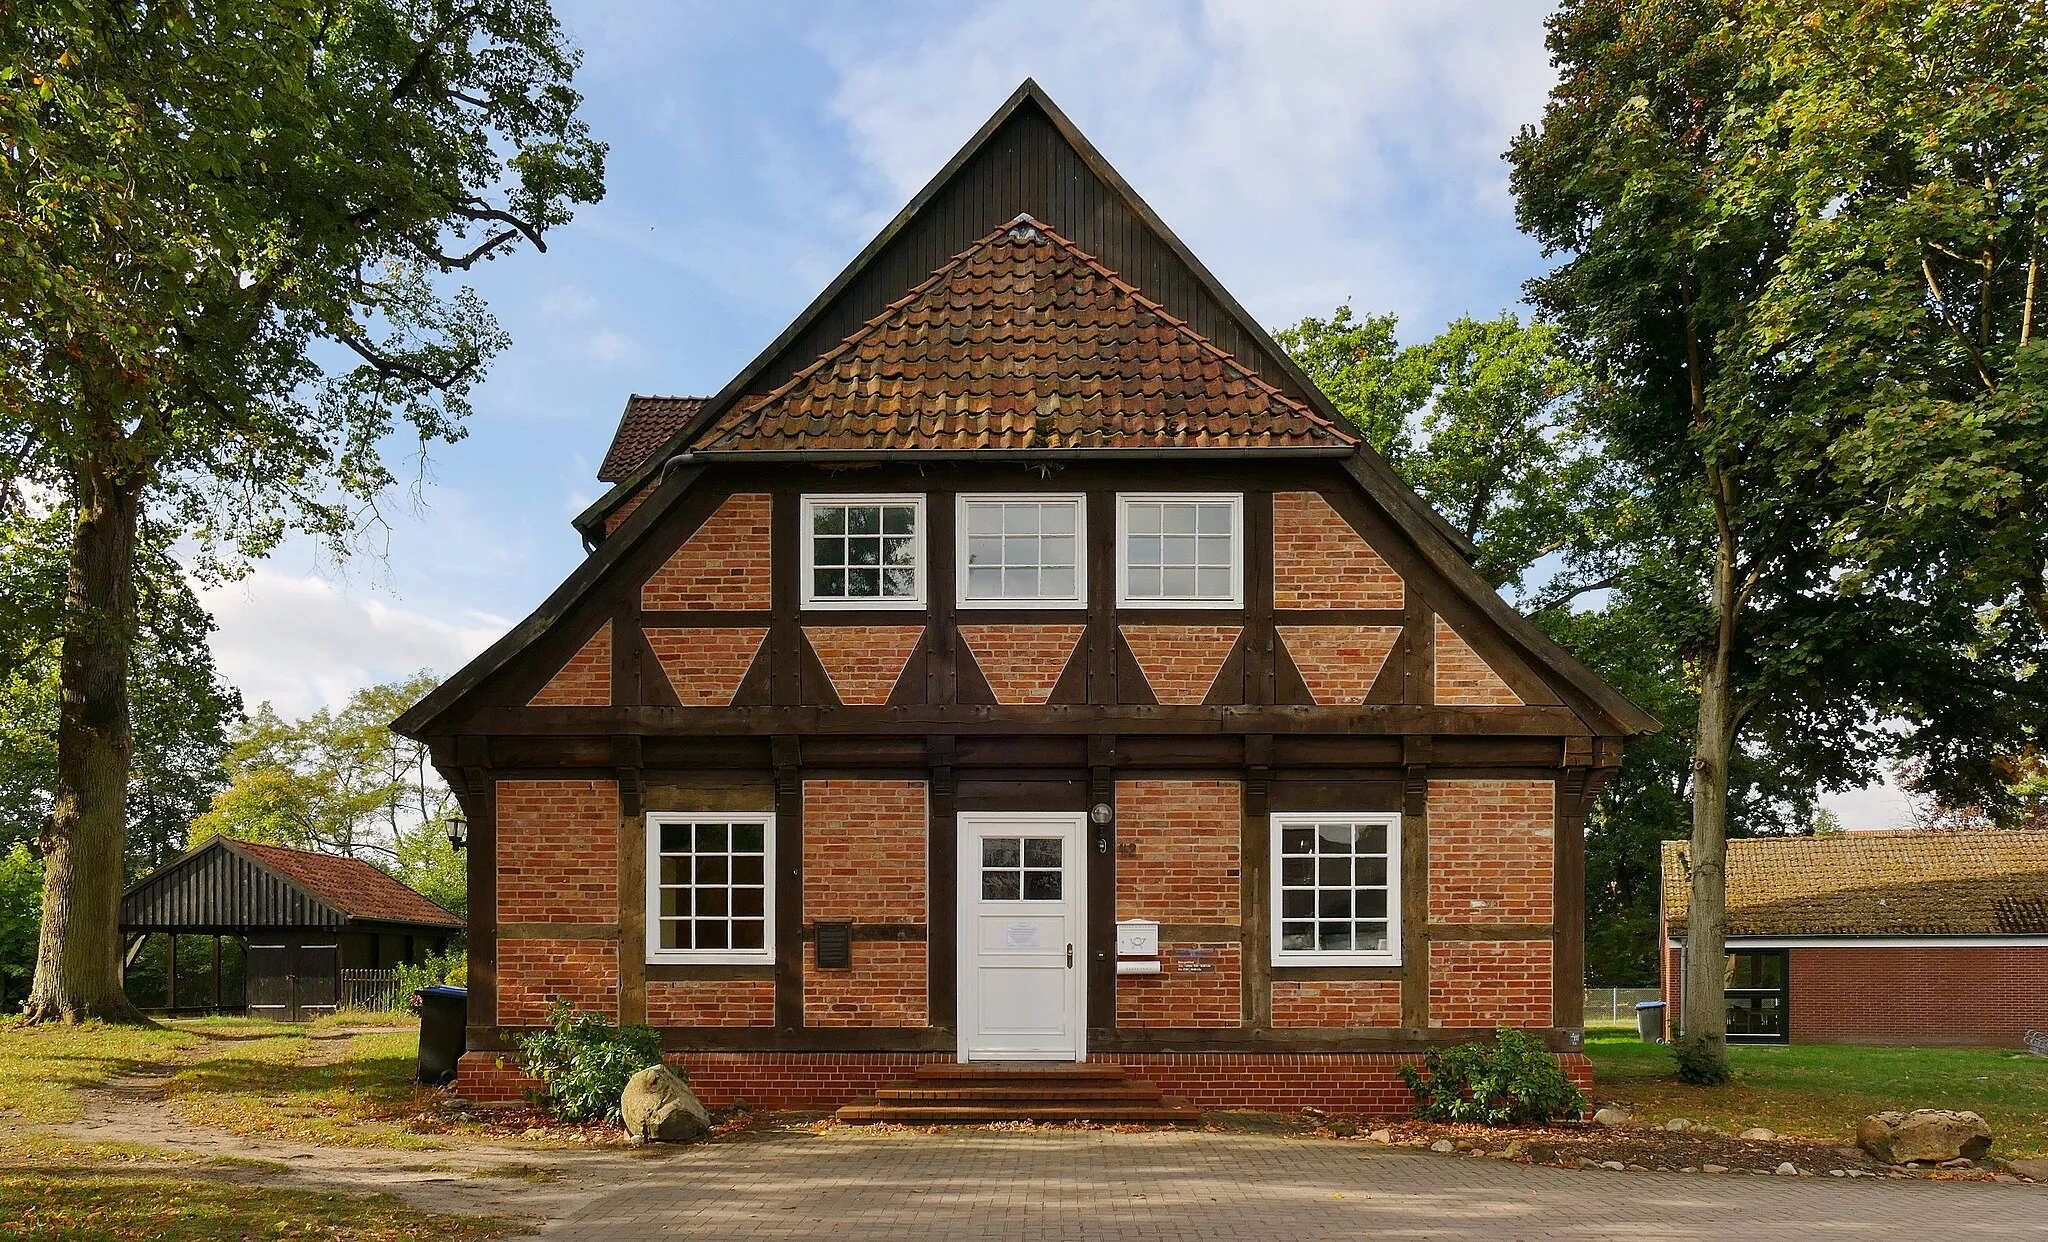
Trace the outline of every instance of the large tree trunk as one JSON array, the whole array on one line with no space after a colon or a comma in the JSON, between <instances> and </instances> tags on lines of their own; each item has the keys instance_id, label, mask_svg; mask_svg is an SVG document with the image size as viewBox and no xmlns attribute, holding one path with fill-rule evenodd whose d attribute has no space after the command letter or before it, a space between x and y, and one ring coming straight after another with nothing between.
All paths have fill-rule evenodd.
<instances>
[{"instance_id":1,"label":"large tree trunk","mask_svg":"<svg viewBox=\"0 0 2048 1242\"><path fill-rule=\"evenodd\" d=\"M134 573L141 486L134 473L102 459L88 463L78 484L78 512L67 587L66 621L60 665L58 778L52 822L44 847L45 887L37 969L25 1012L30 1021L143 1021L123 991L118 913L124 882L127 789L132 752L127 680L135 622L136 595Z\"/></svg>"},{"instance_id":2,"label":"large tree trunk","mask_svg":"<svg viewBox=\"0 0 2048 1242\"><path fill-rule=\"evenodd\" d=\"M1690 896L1687 924L1682 1035L1703 1043L1702 1051L1726 1068L1725 887L1727 807L1730 768L1737 727L1732 675L1737 599L1735 580L1737 552L1729 517L1725 477L1718 471L1709 471L1717 502L1718 532L1711 599L1717 623L1715 650L1702 672L1692 786L1693 832L1688 857Z\"/></svg>"}]
</instances>

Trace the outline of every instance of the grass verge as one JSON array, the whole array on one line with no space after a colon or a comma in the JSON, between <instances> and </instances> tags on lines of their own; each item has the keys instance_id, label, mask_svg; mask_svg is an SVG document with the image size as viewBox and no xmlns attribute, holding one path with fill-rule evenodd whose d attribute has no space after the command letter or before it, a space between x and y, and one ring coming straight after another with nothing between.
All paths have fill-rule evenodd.
<instances>
[{"instance_id":1,"label":"grass verge","mask_svg":"<svg viewBox=\"0 0 2048 1242\"><path fill-rule=\"evenodd\" d=\"M443 1145L436 1139L409 1132L404 1123L418 1111L419 1089L413 1079L417 1053L417 1029L397 1029L342 1037L346 1042L330 1056L312 1060L313 1039L299 1031L256 1040L181 1067L165 1084L165 1093L189 1118L235 1132L311 1143L430 1150Z\"/></svg>"},{"instance_id":2,"label":"grass verge","mask_svg":"<svg viewBox=\"0 0 2048 1242\"><path fill-rule=\"evenodd\" d=\"M515 1222L431 1213L411 1208L391 1196L360 1196L274 1189L199 1179L15 1169L0 1171L0 1221L7 1222L7 1236L31 1242L62 1239L68 1242L110 1242L148 1237L159 1242L200 1242L226 1238L327 1239L372 1242L428 1238L451 1242L501 1238L525 1228Z\"/></svg>"},{"instance_id":3,"label":"grass verge","mask_svg":"<svg viewBox=\"0 0 2048 1242\"><path fill-rule=\"evenodd\" d=\"M1682 1116L1721 1129L1761 1126L1795 1137L1852 1143L1855 1124L1866 1115L1888 1109L1941 1108L1974 1111L1985 1117L1995 1134L1993 1153L2008 1157L2048 1156L2048 1061L2007 1050L1864 1047L1832 1045L1736 1045L1728 1050L1736 1079L1723 1087L1696 1087L1677 1081L1667 1047L1641 1044L1630 1031L1588 1030L1587 1052L1596 1067L1597 1098L1623 1101L1640 1117L1656 1121Z\"/></svg>"}]
</instances>

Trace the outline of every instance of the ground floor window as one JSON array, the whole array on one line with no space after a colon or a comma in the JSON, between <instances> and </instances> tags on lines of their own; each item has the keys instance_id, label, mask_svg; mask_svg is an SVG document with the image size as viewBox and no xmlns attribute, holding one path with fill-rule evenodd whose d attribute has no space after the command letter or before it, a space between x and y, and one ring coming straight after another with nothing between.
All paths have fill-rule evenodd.
<instances>
[{"instance_id":1,"label":"ground floor window","mask_svg":"<svg viewBox=\"0 0 2048 1242\"><path fill-rule=\"evenodd\" d=\"M1789 1043L1788 998L1788 957L1785 950L1734 951L1728 954L1724 986L1727 1015L1727 1037L1730 1043Z\"/></svg>"},{"instance_id":2,"label":"ground floor window","mask_svg":"<svg viewBox=\"0 0 2048 1242\"><path fill-rule=\"evenodd\" d=\"M1272 819L1273 964L1277 965L1397 965L1400 959L1399 896L1399 815L1389 813L1273 814Z\"/></svg>"},{"instance_id":3,"label":"ground floor window","mask_svg":"<svg viewBox=\"0 0 2048 1242\"><path fill-rule=\"evenodd\" d=\"M701 815L650 813L647 826L648 882L647 948L649 961L713 963L773 962L774 958L769 911L773 908L773 817L769 815Z\"/></svg>"}]
</instances>

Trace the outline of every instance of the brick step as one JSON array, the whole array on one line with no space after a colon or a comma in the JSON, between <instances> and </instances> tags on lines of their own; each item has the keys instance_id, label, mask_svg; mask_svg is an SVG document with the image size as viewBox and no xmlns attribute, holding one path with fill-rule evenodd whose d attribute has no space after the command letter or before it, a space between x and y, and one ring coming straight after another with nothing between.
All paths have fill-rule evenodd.
<instances>
[{"instance_id":1,"label":"brick step","mask_svg":"<svg viewBox=\"0 0 2048 1242\"><path fill-rule=\"evenodd\" d=\"M1006 1062L1002 1063L929 1063L918 1065L912 1073L919 1080L957 1080L1010 1081L1022 1079L1054 1081L1123 1079L1127 1074L1123 1066L1110 1064L1063 1062Z\"/></svg>"},{"instance_id":2,"label":"brick step","mask_svg":"<svg viewBox=\"0 0 2048 1242\"><path fill-rule=\"evenodd\" d=\"M875 1097L883 1102L900 1101L939 1102L1020 1101L1079 1104L1088 1102L1155 1103L1163 1096L1160 1087L1150 1082L1128 1081L1072 1084L1035 1082L1008 1084L979 1083L958 1085L910 1082L894 1084L878 1089Z\"/></svg>"},{"instance_id":3,"label":"brick step","mask_svg":"<svg viewBox=\"0 0 2048 1242\"><path fill-rule=\"evenodd\" d=\"M843 1107L835 1113L838 1120L853 1123L891 1122L901 1124L975 1124L1004 1121L1086 1121L1167 1124L1193 1123L1200 1120L1200 1112L1178 1097L1166 1096L1156 1103L1146 1104L1105 1101L1094 1104L1016 1102L1008 1105L912 1104L863 1100Z\"/></svg>"}]
</instances>

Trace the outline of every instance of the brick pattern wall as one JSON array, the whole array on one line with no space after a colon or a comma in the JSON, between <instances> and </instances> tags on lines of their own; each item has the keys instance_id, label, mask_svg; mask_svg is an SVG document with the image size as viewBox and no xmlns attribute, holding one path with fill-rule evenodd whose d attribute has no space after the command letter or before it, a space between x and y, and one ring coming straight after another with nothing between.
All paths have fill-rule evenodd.
<instances>
[{"instance_id":1,"label":"brick pattern wall","mask_svg":"<svg viewBox=\"0 0 2048 1242\"><path fill-rule=\"evenodd\" d=\"M927 806L923 781L819 780L804 782L804 917L807 923L824 920L923 928L927 925ZM806 944L804 956L805 1025L844 1027L922 1027L928 1025L928 946L923 940L888 941L855 939L850 970L821 970L816 967L815 944Z\"/></svg>"},{"instance_id":2,"label":"brick pattern wall","mask_svg":"<svg viewBox=\"0 0 2048 1242\"><path fill-rule=\"evenodd\" d=\"M609 706L611 702L612 622L606 621L584 645L530 700L528 705L535 707L583 706Z\"/></svg>"},{"instance_id":3,"label":"brick pattern wall","mask_svg":"<svg viewBox=\"0 0 2048 1242\"><path fill-rule=\"evenodd\" d=\"M1363 703L1402 633L1400 626L1276 626L1280 639L1315 702L1320 705L1353 705Z\"/></svg>"},{"instance_id":4,"label":"brick pattern wall","mask_svg":"<svg viewBox=\"0 0 2048 1242\"><path fill-rule=\"evenodd\" d=\"M507 1027L545 1026L552 1003L559 999L614 1020L618 1017L618 943L612 940L552 939L500 939L497 944L498 994L497 1023Z\"/></svg>"},{"instance_id":5,"label":"brick pattern wall","mask_svg":"<svg viewBox=\"0 0 2048 1242\"><path fill-rule=\"evenodd\" d=\"M1274 607L1282 609L1401 609L1404 605L1404 586L1400 577L1355 529L1317 492L1281 492L1273 496Z\"/></svg>"},{"instance_id":6,"label":"brick pattern wall","mask_svg":"<svg viewBox=\"0 0 2048 1242\"><path fill-rule=\"evenodd\" d=\"M1431 1026L1480 1029L1493 1026L1548 1027L1552 1019L1552 946L1549 940L1513 941L1432 942L1429 947Z\"/></svg>"},{"instance_id":7,"label":"brick pattern wall","mask_svg":"<svg viewBox=\"0 0 2048 1242\"><path fill-rule=\"evenodd\" d=\"M1272 1026L1277 1027L1399 1027L1401 1023L1401 984L1396 980L1316 980L1296 981L1281 979L1271 985Z\"/></svg>"},{"instance_id":8,"label":"brick pattern wall","mask_svg":"<svg viewBox=\"0 0 2048 1242\"><path fill-rule=\"evenodd\" d=\"M1432 924L1544 924L1553 921L1554 787L1550 781L1431 780L1428 790L1429 858L1429 911Z\"/></svg>"},{"instance_id":9,"label":"brick pattern wall","mask_svg":"<svg viewBox=\"0 0 2048 1242\"><path fill-rule=\"evenodd\" d=\"M1234 943L1172 943L1162 939L1163 973L1155 975L1120 975L1116 977L1116 1025L1127 1028L1236 1028L1242 1025L1241 984L1241 947ZM1201 961L1211 969L1187 971L1188 960L1177 957L1176 950L1199 950L1209 955Z\"/></svg>"},{"instance_id":10,"label":"brick pattern wall","mask_svg":"<svg viewBox=\"0 0 2048 1242\"><path fill-rule=\"evenodd\" d=\"M1439 705L1470 706L1520 706L1524 702L1440 615L1435 621L1435 697Z\"/></svg>"},{"instance_id":11,"label":"brick pattern wall","mask_svg":"<svg viewBox=\"0 0 2048 1242\"><path fill-rule=\"evenodd\" d=\"M1120 628L1159 705L1200 705L1205 699L1237 639L1241 627L1230 626L1125 625Z\"/></svg>"},{"instance_id":12,"label":"brick pattern wall","mask_svg":"<svg viewBox=\"0 0 2048 1242\"><path fill-rule=\"evenodd\" d=\"M774 1026L775 985L773 979L704 980L651 980L646 983L646 1024L657 1027L725 1027Z\"/></svg>"},{"instance_id":13,"label":"brick pattern wall","mask_svg":"<svg viewBox=\"0 0 2048 1242\"><path fill-rule=\"evenodd\" d=\"M771 607L771 497L766 494L736 494L729 497L670 557L642 588L642 608L649 610L764 610Z\"/></svg>"},{"instance_id":14,"label":"brick pattern wall","mask_svg":"<svg viewBox=\"0 0 2048 1242\"><path fill-rule=\"evenodd\" d=\"M1789 953L1788 1001L1793 1041L1803 1043L1850 1043L2021 1048L2028 1029L2048 1029L2048 947L1929 948L1796 948Z\"/></svg>"},{"instance_id":15,"label":"brick pattern wall","mask_svg":"<svg viewBox=\"0 0 2048 1242\"><path fill-rule=\"evenodd\" d=\"M604 527L607 535L614 533L656 490L657 484L649 483L625 501L604 520Z\"/></svg>"},{"instance_id":16,"label":"brick pattern wall","mask_svg":"<svg viewBox=\"0 0 2048 1242\"><path fill-rule=\"evenodd\" d=\"M1118 919L1145 918L1165 923L1235 924L1240 918L1242 807L1239 783L1232 781L1125 780L1117 783L1116 907ZM1120 851L1135 846L1136 854L1127 856Z\"/></svg>"},{"instance_id":17,"label":"brick pattern wall","mask_svg":"<svg viewBox=\"0 0 2048 1242\"><path fill-rule=\"evenodd\" d=\"M923 634L922 626L804 626L803 630L843 705L885 705L909 658Z\"/></svg>"},{"instance_id":18,"label":"brick pattern wall","mask_svg":"<svg viewBox=\"0 0 2048 1242\"><path fill-rule=\"evenodd\" d=\"M1000 705L1042 705L1048 700L1086 627L1078 625L961 625L959 631Z\"/></svg>"},{"instance_id":19,"label":"brick pattern wall","mask_svg":"<svg viewBox=\"0 0 2048 1242\"><path fill-rule=\"evenodd\" d=\"M767 631L766 627L702 627L698 628L648 628L644 632L662 672L683 706L728 707L757 656Z\"/></svg>"},{"instance_id":20,"label":"brick pattern wall","mask_svg":"<svg viewBox=\"0 0 2048 1242\"><path fill-rule=\"evenodd\" d=\"M571 923L617 925L620 916L617 883L620 811L615 781L498 781L496 787L497 920L502 923ZM500 989L511 972L500 956Z\"/></svg>"}]
</instances>

